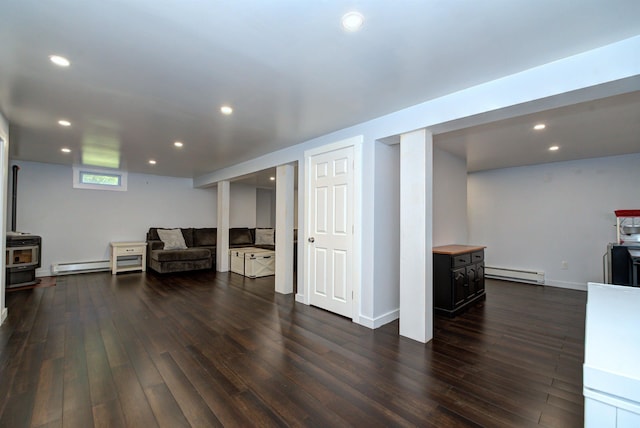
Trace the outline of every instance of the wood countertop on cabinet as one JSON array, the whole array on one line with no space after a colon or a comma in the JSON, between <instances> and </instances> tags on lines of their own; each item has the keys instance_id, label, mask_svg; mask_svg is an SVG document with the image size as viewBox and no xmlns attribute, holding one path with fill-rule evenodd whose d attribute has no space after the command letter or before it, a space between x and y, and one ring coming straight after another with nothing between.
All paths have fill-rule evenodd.
<instances>
[{"instance_id":1,"label":"wood countertop on cabinet","mask_svg":"<svg viewBox=\"0 0 640 428\"><path fill-rule=\"evenodd\" d=\"M450 244L452 245L447 245L435 247L432 248L432 252L438 254L445 254L454 255L483 250L487 246L468 245Z\"/></svg>"}]
</instances>

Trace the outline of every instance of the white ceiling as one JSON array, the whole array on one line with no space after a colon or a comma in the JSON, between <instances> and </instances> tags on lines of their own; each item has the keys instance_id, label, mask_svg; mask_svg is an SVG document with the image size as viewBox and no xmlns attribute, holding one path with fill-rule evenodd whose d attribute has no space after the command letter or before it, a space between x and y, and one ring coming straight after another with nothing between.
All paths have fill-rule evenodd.
<instances>
[{"instance_id":1,"label":"white ceiling","mask_svg":"<svg viewBox=\"0 0 640 428\"><path fill-rule=\"evenodd\" d=\"M521 116L441 134L434 135L434 145L467 160L467 171L472 172L492 169L627 154L640 152L640 91L625 94ZM540 123L545 124L547 128L537 131L532 127ZM549 151L550 146L559 146L558 151Z\"/></svg>"},{"instance_id":2,"label":"white ceiling","mask_svg":"<svg viewBox=\"0 0 640 428\"><path fill-rule=\"evenodd\" d=\"M224 167L462 89L640 34L640 2L636 0L546 0L428 1L334 0L316 1L284 0L189 1L169 0L24 0L3 2L0 8L0 109L10 122L11 159L68 164L81 161L81 154L115 155L120 167L133 172L192 177ZM470 171L556 160L638 152L639 101L638 93L448 133L436 137L437 144L468 158ZM340 26L340 16L355 8L365 16L365 25L359 33L345 33ZM73 62L68 69L55 68L47 59L50 54L64 55ZM545 133L532 134L531 122L547 120ZM554 156L539 148L552 143L562 146ZM225 103L235 108L232 116L222 116L218 110ZM72 121L71 128L60 128L56 123L61 117ZM178 150L171 143L181 140L185 146ZM72 148L72 154L60 153L62 146Z\"/></svg>"}]
</instances>

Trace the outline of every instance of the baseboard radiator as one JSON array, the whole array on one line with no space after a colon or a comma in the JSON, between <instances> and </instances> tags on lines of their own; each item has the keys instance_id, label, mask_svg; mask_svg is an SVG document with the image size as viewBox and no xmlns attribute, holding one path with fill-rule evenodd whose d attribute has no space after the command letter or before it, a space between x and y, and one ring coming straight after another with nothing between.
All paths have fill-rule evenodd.
<instances>
[{"instance_id":1,"label":"baseboard radiator","mask_svg":"<svg viewBox=\"0 0 640 428\"><path fill-rule=\"evenodd\" d=\"M52 275L56 276L60 275L64 275L86 273L105 271L109 271L111 267L110 262L107 260L105 261L74 262L72 263L62 263L52 264L51 269Z\"/></svg>"},{"instance_id":2,"label":"baseboard radiator","mask_svg":"<svg viewBox=\"0 0 640 428\"><path fill-rule=\"evenodd\" d=\"M545 277L544 272L526 270L494 267L487 267L485 269L485 277L495 279L504 280L534 284L545 284Z\"/></svg>"}]
</instances>

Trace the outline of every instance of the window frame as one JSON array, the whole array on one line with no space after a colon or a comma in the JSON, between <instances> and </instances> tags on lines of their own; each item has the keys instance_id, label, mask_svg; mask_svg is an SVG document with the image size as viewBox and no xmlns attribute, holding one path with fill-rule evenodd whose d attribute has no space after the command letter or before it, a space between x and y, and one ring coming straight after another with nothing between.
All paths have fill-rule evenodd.
<instances>
[{"instance_id":1,"label":"window frame","mask_svg":"<svg viewBox=\"0 0 640 428\"><path fill-rule=\"evenodd\" d=\"M98 190L123 191L127 191L127 171L111 169L106 169L87 167L80 165L73 165L73 188L82 189ZM82 182L82 175L89 174L115 177L119 177L120 182L119 185L114 185L91 183L86 183Z\"/></svg>"}]
</instances>

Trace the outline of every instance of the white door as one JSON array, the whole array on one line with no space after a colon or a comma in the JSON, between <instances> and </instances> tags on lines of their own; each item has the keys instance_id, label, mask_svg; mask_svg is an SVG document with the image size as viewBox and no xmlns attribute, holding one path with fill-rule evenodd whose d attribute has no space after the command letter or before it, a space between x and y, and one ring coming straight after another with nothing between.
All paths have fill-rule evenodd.
<instances>
[{"instance_id":1,"label":"white door","mask_svg":"<svg viewBox=\"0 0 640 428\"><path fill-rule=\"evenodd\" d=\"M353 297L353 247L354 175L353 171L354 159L354 146L341 148L307 156L307 220L306 261L309 285L309 303L338 314L351 318Z\"/></svg>"}]
</instances>

